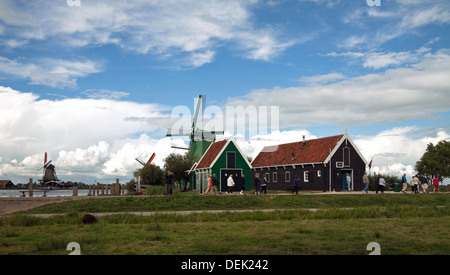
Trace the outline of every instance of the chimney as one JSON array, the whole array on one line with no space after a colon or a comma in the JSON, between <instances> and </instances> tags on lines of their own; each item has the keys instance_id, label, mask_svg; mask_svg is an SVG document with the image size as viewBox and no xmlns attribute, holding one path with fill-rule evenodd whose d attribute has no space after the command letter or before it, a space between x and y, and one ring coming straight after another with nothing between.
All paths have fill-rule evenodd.
<instances>
[{"instance_id":1,"label":"chimney","mask_svg":"<svg viewBox=\"0 0 450 275\"><path fill-rule=\"evenodd\" d=\"M306 143L305 136L306 135L303 135L303 145L304 147Z\"/></svg>"}]
</instances>

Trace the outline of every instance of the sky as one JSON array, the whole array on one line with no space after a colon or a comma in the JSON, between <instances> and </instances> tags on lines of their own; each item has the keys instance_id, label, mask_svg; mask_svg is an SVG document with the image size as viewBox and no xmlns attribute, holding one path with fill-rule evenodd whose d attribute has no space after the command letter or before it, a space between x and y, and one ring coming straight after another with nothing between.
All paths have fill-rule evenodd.
<instances>
[{"instance_id":1,"label":"sky","mask_svg":"<svg viewBox=\"0 0 450 275\"><path fill-rule=\"evenodd\" d=\"M348 133L367 161L373 160L372 171L397 176L415 173L414 166L426 150L427 144L450 139L450 2L446 0L382 0L376 6L369 0L136 0L57 0L0 0L0 177L17 183L41 178L45 151L54 163L59 180L112 183L117 178L124 182L133 178L133 171L140 167L135 158L147 159L152 153L156 152L155 164L162 166L168 154L185 152L170 147L174 144L187 145L188 139L165 137L168 129L173 127L180 110L185 112L183 118L190 121L197 95L206 95L206 106L222 110L231 107L277 108L276 123L265 129L233 131L228 128L224 137L235 136L244 152L253 159L265 145L300 141L303 135L311 139Z\"/></svg>"}]
</instances>

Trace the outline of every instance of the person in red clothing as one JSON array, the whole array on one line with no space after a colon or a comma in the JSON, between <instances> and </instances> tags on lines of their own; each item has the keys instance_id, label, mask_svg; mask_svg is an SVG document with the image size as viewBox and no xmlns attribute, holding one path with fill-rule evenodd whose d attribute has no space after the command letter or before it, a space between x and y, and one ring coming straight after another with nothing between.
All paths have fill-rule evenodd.
<instances>
[{"instance_id":1,"label":"person in red clothing","mask_svg":"<svg viewBox=\"0 0 450 275\"><path fill-rule=\"evenodd\" d=\"M439 191L439 181L437 177L433 178L433 192L436 192L436 189L438 193Z\"/></svg>"}]
</instances>

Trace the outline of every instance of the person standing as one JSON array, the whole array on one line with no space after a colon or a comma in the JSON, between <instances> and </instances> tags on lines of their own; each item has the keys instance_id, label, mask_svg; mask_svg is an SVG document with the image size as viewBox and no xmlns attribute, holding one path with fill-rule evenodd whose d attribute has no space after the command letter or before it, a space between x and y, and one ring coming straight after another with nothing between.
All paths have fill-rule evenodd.
<instances>
[{"instance_id":1,"label":"person standing","mask_svg":"<svg viewBox=\"0 0 450 275\"><path fill-rule=\"evenodd\" d=\"M245 187L246 187L245 178L243 174L242 173L240 180L241 191L240 192L241 195L244 195Z\"/></svg>"},{"instance_id":2,"label":"person standing","mask_svg":"<svg viewBox=\"0 0 450 275\"><path fill-rule=\"evenodd\" d=\"M234 184L235 186L235 183L233 179L232 174L230 174L227 180L227 183L228 189L226 193L228 194L231 193L232 195Z\"/></svg>"},{"instance_id":3,"label":"person standing","mask_svg":"<svg viewBox=\"0 0 450 275\"><path fill-rule=\"evenodd\" d=\"M263 191L265 195L267 192L267 184L268 182L265 174L263 178L261 181L261 194Z\"/></svg>"},{"instance_id":4,"label":"person standing","mask_svg":"<svg viewBox=\"0 0 450 275\"><path fill-rule=\"evenodd\" d=\"M260 182L259 175L256 175L255 178L255 183L254 181L255 187L255 196L256 194L260 195Z\"/></svg>"},{"instance_id":5,"label":"person standing","mask_svg":"<svg viewBox=\"0 0 450 275\"><path fill-rule=\"evenodd\" d=\"M367 172L365 172L363 176L363 179L362 179L365 186L364 191L363 189L363 193L364 193L368 194L369 186L369 178L367 174Z\"/></svg>"},{"instance_id":6,"label":"person standing","mask_svg":"<svg viewBox=\"0 0 450 275\"><path fill-rule=\"evenodd\" d=\"M215 190L216 194L219 194L217 187L218 185L218 181L215 174L213 174L212 179L212 193L214 196L214 192Z\"/></svg>"},{"instance_id":7,"label":"person standing","mask_svg":"<svg viewBox=\"0 0 450 275\"><path fill-rule=\"evenodd\" d=\"M165 195L172 195L172 186L174 181L174 177L172 172L168 171L167 172L165 178L165 186L166 188Z\"/></svg>"},{"instance_id":8,"label":"person standing","mask_svg":"<svg viewBox=\"0 0 450 275\"><path fill-rule=\"evenodd\" d=\"M384 188L386 184L386 183L382 175L380 174L378 182L378 185L377 194L379 189L381 192L381 194L384 194Z\"/></svg>"},{"instance_id":9,"label":"person standing","mask_svg":"<svg viewBox=\"0 0 450 275\"><path fill-rule=\"evenodd\" d=\"M296 193L296 195L298 195L299 185L299 179L297 174L295 174L294 179L294 189L292 193L295 191Z\"/></svg>"},{"instance_id":10,"label":"person standing","mask_svg":"<svg viewBox=\"0 0 450 275\"><path fill-rule=\"evenodd\" d=\"M349 173L348 172L346 176L347 186L347 190L352 190L352 181L351 177Z\"/></svg>"},{"instance_id":11,"label":"person standing","mask_svg":"<svg viewBox=\"0 0 450 275\"><path fill-rule=\"evenodd\" d=\"M206 192L203 194L206 195L211 191L212 191L212 176L211 174L208 178L207 183L208 181L207 185L208 183L207 187L208 185Z\"/></svg>"},{"instance_id":12,"label":"person standing","mask_svg":"<svg viewBox=\"0 0 450 275\"><path fill-rule=\"evenodd\" d=\"M439 191L439 181L437 177L434 177L433 180L433 192L436 192L436 189L438 193Z\"/></svg>"}]
</instances>

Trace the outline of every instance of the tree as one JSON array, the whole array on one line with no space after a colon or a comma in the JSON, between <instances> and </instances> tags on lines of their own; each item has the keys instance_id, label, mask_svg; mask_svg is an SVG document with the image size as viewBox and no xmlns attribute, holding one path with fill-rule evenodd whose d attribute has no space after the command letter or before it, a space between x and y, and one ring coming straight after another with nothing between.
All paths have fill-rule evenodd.
<instances>
[{"instance_id":1,"label":"tree","mask_svg":"<svg viewBox=\"0 0 450 275\"><path fill-rule=\"evenodd\" d=\"M140 176L141 178L141 184L146 185L163 185L164 183L164 171L158 166L154 164L150 164L150 165L143 166L145 167L139 169L134 172L134 176L136 177Z\"/></svg>"},{"instance_id":2,"label":"tree","mask_svg":"<svg viewBox=\"0 0 450 275\"><path fill-rule=\"evenodd\" d=\"M441 183L444 179L450 177L450 141L443 140L435 145L428 143L426 151L420 160L416 164L415 170L420 174L426 174L437 177Z\"/></svg>"},{"instance_id":3,"label":"tree","mask_svg":"<svg viewBox=\"0 0 450 275\"><path fill-rule=\"evenodd\" d=\"M180 181L185 178L186 178L186 171L190 169L194 163L194 159L193 156L188 153L184 155L182 155L173 153L164 159L164 169L167 173L167 171L171 171L173 173L175 181Z\"/></svg>"}]
</instances>

